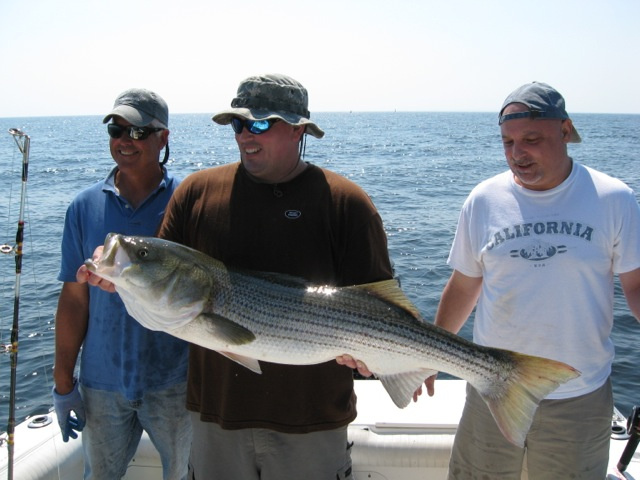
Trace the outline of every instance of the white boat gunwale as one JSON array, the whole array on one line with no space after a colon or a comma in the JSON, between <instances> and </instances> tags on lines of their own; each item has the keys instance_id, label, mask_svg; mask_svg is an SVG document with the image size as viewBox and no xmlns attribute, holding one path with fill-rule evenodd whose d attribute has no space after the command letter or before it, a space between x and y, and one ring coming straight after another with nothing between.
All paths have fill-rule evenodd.
<instances>
[{"instance_id":1,"label":"white boat gunwale","mask_svg":"<svg viewBox=\"0 0 640 480\"><path fill-rule=\"evenodd\" d=\"M436 396L428 397L425 393L417 403L413 403L404 409L397 409L378 380L356 380L356 393L358 397L358 416L349 426L349 437L353 445L352 450L353 470L355 479L384 480L445 479L449 457L459 417L464 404L466 382L459 380L436 380ZM21 480L73 480L82 478L82 452L80 439L63 442L54 412L33 416L15 427L14 477ZM626 417L616 410L612 417L612 433L608 480L622 479L631 480L640 479L640 451L634 454L624 474L617 472L616 466L627 444ZM163 478L159 456L145 432L124 480L154 480ZM0 444L0 479L7 476L7 444L5 433ZM521 478L528 478L526 470Z\"/></svg>"}]
</instances>

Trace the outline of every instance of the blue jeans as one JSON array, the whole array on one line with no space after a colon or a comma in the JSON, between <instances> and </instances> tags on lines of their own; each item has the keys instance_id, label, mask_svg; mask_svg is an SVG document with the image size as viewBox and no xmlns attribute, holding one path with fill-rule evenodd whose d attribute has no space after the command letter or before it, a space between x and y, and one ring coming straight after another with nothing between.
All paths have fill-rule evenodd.
<instances>
[{"instance_id":1,"label":"blue jeans","mask_svg":"<svg viewBox=\"0 0 640 480\"><path fill-rule=\"evenodd\" d=\"M162 463L164 480L186 480L192 435L190 417L185 407L186 395L186 382L162 390L145 393L141 399L134 401L128 400L120 393L92 389L81 385L80 390L84 402L87 419L82 435L85 467L84 480L109 480L120 479L125 475L127 468L137 449L143 430L147 432L152 442L160 454Z\"/></svg>"}]
</instances>

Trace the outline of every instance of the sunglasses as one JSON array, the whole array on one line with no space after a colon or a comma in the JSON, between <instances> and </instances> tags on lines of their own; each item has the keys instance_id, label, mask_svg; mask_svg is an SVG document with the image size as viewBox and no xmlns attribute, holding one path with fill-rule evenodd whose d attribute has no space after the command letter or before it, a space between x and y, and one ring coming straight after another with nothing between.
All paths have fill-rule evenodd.
<instances>
[{"instance_id":1,"label":"sunglasses","mask_svg":"<svg viewBox=\"0 0 640 480\"><path fill-rule=\"evenodd\" d=\"M108 133L111 138L116 139L120 138L126 130L128 137L134 140L145 140L151 134L165 129L162 128L144 127L130 126L123 126L113 123L107 124Z\"/></svg>"},{"instance_id":2,"label":"sunglasses","mask_svg":"<svg viewBox=\"0 0 640 480\"><path fill-rule=\"evenodd\" d=\"M231 125L233 129L236 134L240 134L245 127L250 133L258 135L267 132L279 119L251 120L242 119L234 116L231 120Z\"/></svg>"}]
</instances>

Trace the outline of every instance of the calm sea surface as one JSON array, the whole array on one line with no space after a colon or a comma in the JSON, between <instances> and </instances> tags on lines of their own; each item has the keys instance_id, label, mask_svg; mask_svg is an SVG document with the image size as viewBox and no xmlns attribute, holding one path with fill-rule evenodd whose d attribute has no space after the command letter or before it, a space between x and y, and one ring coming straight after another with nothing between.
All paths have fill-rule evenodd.
<instances>
[{"instance_id":1,"label":"calm sea surface","mask_svg":"<svg viewBox=\"0 0 640 480\"><path fill-rule=\"evenodd\" d=\"M309 136L305 160L333 170L360 184L370 195L381 213L388 236L390 253L404 290L428 320L434 317L440 293L450 273L446 260L455 229L459 209L472 187L483 179L506 169L495 113L317 113L314 118L327 134L321 141ZM22 156L7 129L17 127L31 136L23 268L21 278L19 351L17 373L17 419L50 408L54 339L54 316L60 284L56 279L59 266L61 235L66 207L78 191L105 177L113 166L106 130L99 116L38 118L0 119L0 244L14 245L20 201L20 177ZM572 117L584 143L570 146L570 153L576 160L619 178L640 194L640 115L602 115L578 114ZM182 177L201 169L236 161L239 157L231 128L214 125L207 114L171 116L171 159L167 167ZM626 416L633 405L640 404L640 370L636 366L639 325L630 314L618 285L616 291L614 339L617 353L613 375L615 402ZM4 346L10 342L14 297L15 271L14 254L0 254L0 343ZM10 355L0 352L0 431L6 428L9 398ZM472 326L468 321L461 334L470 339Z\"/></svg>"}]
</instances>

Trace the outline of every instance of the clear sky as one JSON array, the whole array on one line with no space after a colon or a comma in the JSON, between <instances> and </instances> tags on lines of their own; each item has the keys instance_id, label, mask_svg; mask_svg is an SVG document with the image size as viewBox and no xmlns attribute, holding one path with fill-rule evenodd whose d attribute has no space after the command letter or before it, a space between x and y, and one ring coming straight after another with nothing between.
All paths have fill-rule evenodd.
<instances>
[{"instance_id":1,"label":"clear sky","mask_svg":"<svg viewBox=\"0 0 640 480\"><path fill-rule=\"evenodd\" d=\"M153 89L167 100L171 113L212 113L228 107L240 80L254 74L280 72L298 79L310 92L310 111L497 111L507 94L520 85L535 80L550 83L566 97L568 113L640 113L640 0L115 0L0 0L0 117L106 114L119 92L133 86Z\"/></svg>"}]
</instances>

